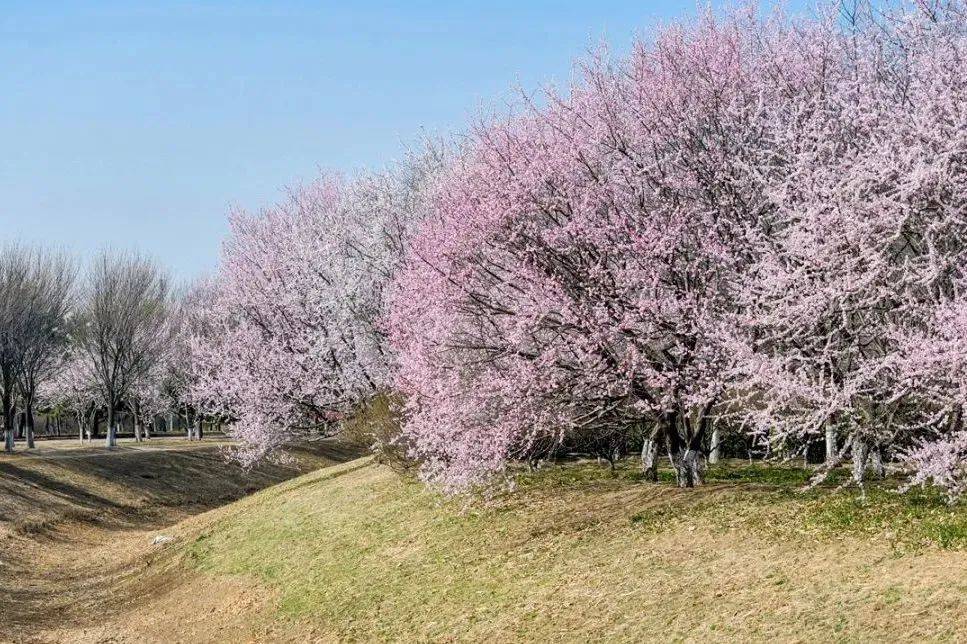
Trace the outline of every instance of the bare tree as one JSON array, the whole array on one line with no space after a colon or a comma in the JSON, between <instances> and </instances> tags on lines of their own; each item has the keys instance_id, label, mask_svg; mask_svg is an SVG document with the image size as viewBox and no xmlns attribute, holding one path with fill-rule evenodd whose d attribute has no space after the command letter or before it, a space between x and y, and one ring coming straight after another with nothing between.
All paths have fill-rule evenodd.
<instances>
[{"instance_id":1,"label":"bare tree","mask_svg":"<svg viewBox=\"0 0 967 644\"><path fill-rule=\"evenodd\" d=\"M31 251L19 246L8 246L0 250L0 403L2 403L3 424L5 435L5 451L12 451L14 447L15 433L15 407L17 388L17 376L25 322L25 313L27 297L26 287L31 268Z\"/></svg>"},{"instance_id":2,"label":"bare tree","mask_svg":"<svg viewBox=\"0 0 967 644\"><path fill-rule=\"evenodd\" d=\"M53 375L62 367L66 357L66 345L68 337L66 325L71 306L75 273L74 264L64 255L39 251L34 254L25 286L23 317L17 354L17 382L23 405L25 435L29 448L34 448L34 410L38 386Z\"/></svg>"},{"instance_id":3,"label":"bare tree","mask_svg":"<svg viewBox=\"0 0 967 644\"><path fill-rule=\"evenodd\" d=\"M91 272L88 290L80 311L82 319L77 339L78 346L90 358L87 362L105 403L107 414L107 447L116 446L117 412L134 387L164 355L170 340L169 310L170 306L170 286L168 277L156 263L141 256L104 253L96 259Z\"/></svg>"}]
</instances>

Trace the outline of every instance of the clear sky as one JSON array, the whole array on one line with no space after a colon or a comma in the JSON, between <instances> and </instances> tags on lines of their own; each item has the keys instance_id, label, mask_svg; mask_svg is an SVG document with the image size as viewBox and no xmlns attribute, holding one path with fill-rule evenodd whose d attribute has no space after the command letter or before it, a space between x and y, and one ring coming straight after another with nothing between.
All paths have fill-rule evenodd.
<instances>
[{"instance_id":1,"label":"clear sky","mask_svg":"<svg viewBox=\"0 0 967 644\"><path fill-rule=\"evenodd\" d=\"M134 2L0 1L0 239L48 243L74 251L82 258L104 248L134 248L166 262L181 279L212 271L216 263L228 208L233 204L254 209L277 200L282 187L312 177L320 167L350 171L385 164L424 131L440 134L460 131L483 109L498 109L512 99L517 85L529 91L551 82L568 83L572 61L602 41L616 51L626 50L634 34L696 11L696 3L667 0L533 0L477 2Z\"/></svg>"}]
</instances>

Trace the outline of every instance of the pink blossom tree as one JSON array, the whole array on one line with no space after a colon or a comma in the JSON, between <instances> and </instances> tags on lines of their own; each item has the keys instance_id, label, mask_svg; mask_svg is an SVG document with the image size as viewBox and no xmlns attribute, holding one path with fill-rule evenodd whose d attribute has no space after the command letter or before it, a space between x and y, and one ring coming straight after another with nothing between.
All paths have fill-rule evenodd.
<instances>
[{"instance_id":1,"label":"pink blossom tree","mask_svg":"<svg viewBox=\"0 0 967 644\"><path fill-rule=\"evenodd\" d=\"M470 155L446 179L435 198L438 215L422 228L397 283L391 322L400 367L398 385L408 397L406 433L428 479L458 490L488 480L548 438L650 423L652 441L663 439L682 486L699 482L711 421L739 418L772 446L802 445L830 427L844 430L843 448L828 463L835 466L851 450L856 481L861 483L870 453L917 439L928 404L920 387L900 370L902 338L928 330L934 307L960 289L964 239L964 11L955 1L882 14L869 4L815 21L792 23L779 14L763 21L749 14L668 29L625 61L591 60L568 98L554 97L525 116L477 130Z\"/></svg>"},{"instance_id":2,"label":"pink blossom tree","mask_svg":"<svg viewBox=\"0 0 967 644\"><path fill-rule=\"evenodd\" d=\"M721 22L707 15L696 26L668 29L650 46L640 43L629 60L615 63L597 57L582 68L582 79L567 98L550 95L548 108L534 108L525 116L478 129L469 156L444 181L434 200L438 214L420 230L396 286L391 317L393 347L399 359L398 387L409 397L404 431L429 480L453 491L484 482L533 449L575 434L649 425L646 452L663 442L683 487L700 483L710 426L726 407L733 359L729 338L738 318L736 291L750 262L746 240L770 205L757 171L768 148L761 126L764 100L776 92L757 71L759 44L742 19Z\"/></svg>"},{"instance_id":3,"label":"pink blossom tree","mask_svg":"<svg viewBox=\"0 0 967 644\"><path fill-rule=\"evenodd\" d=\"M964 145L967 82L958 70L967 47L964 15L958 3L883 14L862 3L840 26L829 21L784 35L785 47L774 47L773 76L786 87L784 99L770 112L777 167L767 168L774 208L757 243L750 287L742 292L749 350L738 349L746 389L755 399L742 408L762 436L775 443L812 437L836 428L842 436L842 448L826 464L836 465L851 451L855 482L862 483L870 456L882 472L882 449L892 444L908 444L922 427L928 406L922 382L906 377L898 366L905 337L922 334L932 323L934 307L960 288L966 257Z\"/></svg>"},{"instance_id":4,"label":"pink blossom tree","mask_svg":"<svg viewBox=\"0 0 967 644\"><path fill-rule=\"evenodd\" d=\"M206 312L195 320L189 360L190 396L200 407L234 419L229 432L240 441L239 458L248 463L273 452L295 437L326 435L335 430L337 420L387 385L390 361L380 321L384 307L383 289L399 260L410 226L423 215L423 186L432 179L446 155L433 147L384 173L363 176L351 182L329 175L290 191L282 203L258 213L235 212L231 217L231 236L225 243L219 272L207 293Z\"/></svg>"},{"instance_id":5,"label":"pink blossom tree","mask_svg":"<svg viewBox=\"0 0 967 644\"><path fill-rule=\"evenodd\" d=\"M900 357L898 367L906 384L915 391L918 402L924 406L921 415L927 417L921 435L903 452L904 459L915 471L910 485L932 483L944 489L952 502L967 492L967 431L964 426L963 414L967 398L967 306L960 298L937 306L933 317L922 331L905 334L900 341Z\"/></svg>"},{"instance_id":6,"label":"pink blossom tree","mask_svg":"<svg viewBox=\"0 0 967 644\"><path fill-rule=\"evenodd\" d=\"M886 450L905 455L917 482L939 482L955 497L964 488L960 308L965 276L965 10L961 0L886 8L863 2L831 7L817 20L791 21L778 11L764 19L751 10L665 29L619 61L602 54L586 62L566 97L550 92L540 106L528 101L522 114L476 127L464 152L452 164L431 153L392 170L347 181L329 176L291 191L282 204L257 214L235 213L219 273L204 296L185 358L186 401L231 418L243 460L259 459L297 435L319 435L374 394L393 386L407 399L402 442L420 462L427 479L453 492L491 481L517 459L531 460L578 439L612 452L632 435L643 436L643 459L652 478L659 449L667 452L682 487L700 484L716 424L739 423L775 452L789 454L826 435L830 468L851 457L856 482L862 484L870 459L880 471Z\"/></svg>"}]
</instances>

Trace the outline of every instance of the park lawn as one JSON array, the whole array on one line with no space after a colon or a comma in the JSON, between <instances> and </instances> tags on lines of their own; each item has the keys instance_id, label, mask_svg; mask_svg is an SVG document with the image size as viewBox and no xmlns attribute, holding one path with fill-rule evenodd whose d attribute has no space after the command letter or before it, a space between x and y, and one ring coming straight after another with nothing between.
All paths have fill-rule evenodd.
<instances>
[{"instance_id":1,"label":"park lawn","mask_svg":"<svg viewBox=\"0 0 967 644\"><path fill-rule=\"evenodd\" d=\"M183 550L186 564L206 575L246 578L273 589L280 618L311 628L326 639L539 640L813 640L866 641L887 639L955 640L967 637L967 507L948 508L937 494L916 490L903 497L893 493L894 480L871 486L864 501L855 490L835 490L835 484L804 494L797 492L810 473L803 469L733 463L711 469L707 486L691 491L643 481L629 465L613 473L592 463L569 464L522 476L515 490L488 500L447 500L381 466L362 460L312 473L266 490L221 510L198 528Z\"/></svg>"}]
</instances>

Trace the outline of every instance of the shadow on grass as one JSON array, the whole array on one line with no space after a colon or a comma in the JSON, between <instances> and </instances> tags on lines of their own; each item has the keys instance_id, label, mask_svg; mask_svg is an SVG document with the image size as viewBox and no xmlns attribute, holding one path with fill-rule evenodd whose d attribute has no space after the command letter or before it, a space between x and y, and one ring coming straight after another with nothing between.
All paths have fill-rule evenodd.
<instances>
[{"instance_id":1,"label":"shadow on grass","mask_svg":"<svg viewBox=\"0 0 967 644\"><path fill-rule=\"evenodd\" d=\"M659 482L647 482L634 461L621 462L614 470L587 460L572 460L549 465L536 472L522 473L518 479L518 489L525 493L555 494L566 490L607 491L641 491L628 502L628 514L631 524L644 529L659 530L675 522L703 519L718 530L739 526L785 539L806 535L827 540L844 535L887 541L899 553L933 547L945 549L967 549L967 504L949 506L940 492L932 488L915 488L900 494L903 478L893 477L867 482L864 493L849 483L850 473L844 468L833 470L822 484L807 490L806 486L817 471L799 466L729 461L707 468L705 485L691 490L679 490L675 485L674 471L667 467L659 469Z\"/></svg>"}]
</instances>

